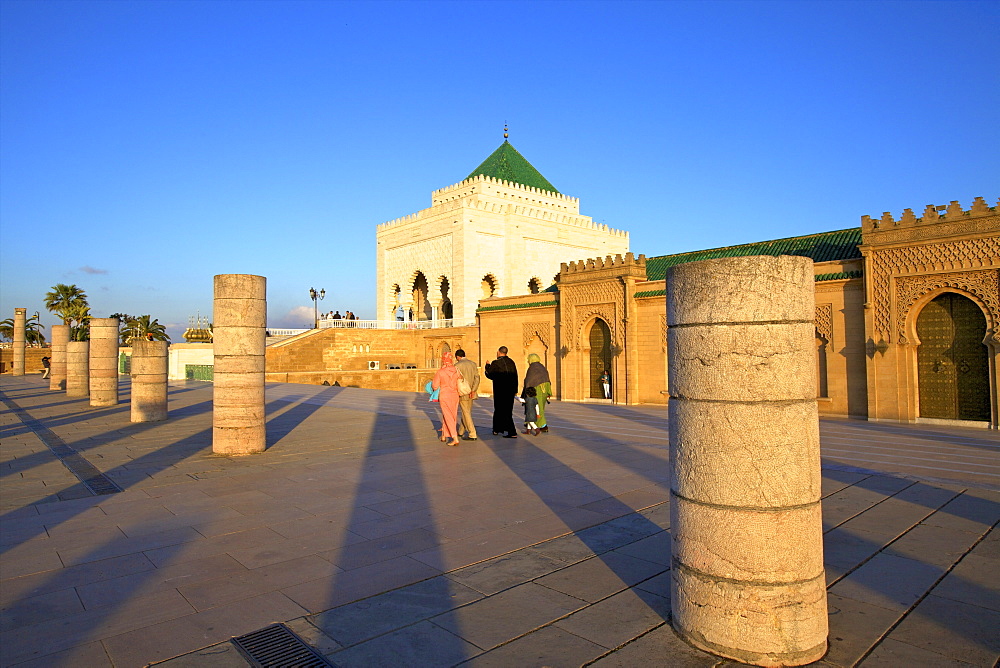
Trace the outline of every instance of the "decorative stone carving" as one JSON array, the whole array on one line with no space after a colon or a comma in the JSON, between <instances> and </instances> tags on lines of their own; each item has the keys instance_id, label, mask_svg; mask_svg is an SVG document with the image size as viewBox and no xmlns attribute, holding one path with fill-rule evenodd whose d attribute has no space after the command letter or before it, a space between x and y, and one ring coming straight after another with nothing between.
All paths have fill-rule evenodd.
<instances>
[{"instance_id":1,"label":"decorative stone carving","mask_svg":"<svg viewBox=\"0 0 1000 668\"><path fill-rule=\"evenodd\" d=\"M976 296L987 306L986 316L988 328L996 341L998 334L997 326L1000 321L1000 270L984 270L931 275L897 277L895 281L896 329L900 343L908 343L905 326L913 305L922 297L930 292L942 288L956 288Z\"/></svg>"},{"instance_id":2,"label":"decorative stone carving","mask_svg":"<svg viewBox=\"0 0 1000 668\"><path fill-rule=\"evenodd\" d=\"M815 308L816 331L819 336L826 340L826 345L831 345L833 341L833 304L817 304Z\"/></svg>"},{"instance_id":3,"label":"decorative stone carving","mask_svg":"<svg viewBox=\"0 0 1000 668\"><path fill-rule=\"evenodd\" d=\"M930 274L972 269L982 266L984 258L1000 258L1000 236L956 241L905 247L873 250L868 254L868 272L874 317L874 337L888 340L892 332L897 332L901 329L893 323L892 298L893 293L893 274Z\"/></svg>"},{"instance_id":4,"label":"decorative stone carving","mask_svg":"<svg viewBox=\"0 0 1000 668\"><path fill-rule=\"evenodd\" d=\"M546 348L552 348L551 324L548 322L531 322L523 324L523 346L527 347L533 337L537 336Z\"/></svg>"}]
</instances>

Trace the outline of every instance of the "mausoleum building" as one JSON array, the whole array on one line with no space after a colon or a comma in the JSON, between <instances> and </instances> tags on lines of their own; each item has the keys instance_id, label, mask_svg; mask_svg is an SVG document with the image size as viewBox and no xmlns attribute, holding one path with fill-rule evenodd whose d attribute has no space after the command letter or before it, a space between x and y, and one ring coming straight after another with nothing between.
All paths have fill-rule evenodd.
<instances>
[{"instance_id":1,"label":"mausoleum building","mask_svg":"<svg viewBox=\"0 0 1000 668\"><path fill-rule=\"evenodd\" d=\"M537 293L552 285L565 258L601 256L628 252L629 234L598 223L580 213L579 199L559 193L507 140L461 182L432 192L432 207L377 226L377 319L450 320L462 325L473 323L480 299Z\"/></svg>"},{"instance_id":2,"label":"mausoleum building","mask_svg":"<svg viewBox=\"0 0 1000 668\"><path fill-rule=\"evenodd\" d=\"M648 256L629 253L627 232L608 228L579 213L579 200L559 192L506 141L462 182L433 192L431 208L378 226L378 320L397 322L395 327L317 329L267 347L268 376L274 380L351 385L413 391L422 388L444 350L463 348L479 364L492 359L503 345L522 369L528 354L537 353L549 369L557 400L627 403L667 403L666 283L670 266L711 258L758 255L800 255L814 261L817 395L821 414L894 421L958 421L966 425L999 426L997 370L1000 347L1000 212L978 196L967 210L957 202L925 208L920 218L907 208L898 219L889 213L840 230L679 254ZM598 378L605 369L611 373L611 400L605 399Z\"/></svg>"}]
</instances>

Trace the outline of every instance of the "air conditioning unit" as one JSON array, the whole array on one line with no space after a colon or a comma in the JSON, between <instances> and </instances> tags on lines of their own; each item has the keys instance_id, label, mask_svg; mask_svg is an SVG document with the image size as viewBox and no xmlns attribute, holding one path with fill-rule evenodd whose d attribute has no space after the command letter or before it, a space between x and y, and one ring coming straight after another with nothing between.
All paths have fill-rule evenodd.
<instances>
[{"instance_id":1,"label":"air conditioning unit","mask_svg":"<svg viewBox=\"0 0 1000 668\"><path fill-rule=\"evenodd\" d=\"M380 362L378 361L369 361L368 364L368 370L379 370L380 366Z\"/></svg>"}]
</instances>

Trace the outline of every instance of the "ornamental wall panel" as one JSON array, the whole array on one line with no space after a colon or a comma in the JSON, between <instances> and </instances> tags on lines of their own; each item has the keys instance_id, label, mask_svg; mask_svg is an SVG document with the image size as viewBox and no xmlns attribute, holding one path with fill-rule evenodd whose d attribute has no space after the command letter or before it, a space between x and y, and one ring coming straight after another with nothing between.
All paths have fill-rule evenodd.
<instances>
[{"instance_id":1,"label":"ornamental wall panel","mask_svg":"<svg viewBox=\"0 0 1000 668\"><path fill-rule=\"evenodd\" d=\"M925 275L953 273L957 271L979 268L1000 261L1000 237L984 237L911 246L870 250L868 257L868 273L874 320L874 329L872 336L875 341L904 342L903 323L899 318L899 310L895 305L897 290L895 283L900 277L916 274Z\"/></svg>"}]
</instances>

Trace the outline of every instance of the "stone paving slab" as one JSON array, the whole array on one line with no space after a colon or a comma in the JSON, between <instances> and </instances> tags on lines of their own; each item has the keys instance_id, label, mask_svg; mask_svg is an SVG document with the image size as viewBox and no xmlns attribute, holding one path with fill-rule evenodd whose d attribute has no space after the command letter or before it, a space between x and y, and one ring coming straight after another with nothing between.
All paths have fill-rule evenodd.
<instances>
[{"instance_id":1,"label":"stone paving slab","mask_svg":"<svg viewBox=\"0 0 1000 668\"><path fill-rule=\"evenodd\" d=\"M227 639L280 620L337 665L736 666L687 646L669 627L670 568L666 422L662 407L553 404L551 434L512 441L487 436L458 448L443 448L436 439L432 407L419 394L268 384L269 450L260 456L232 459L211 455L210 385L186 382L170 386L171 418L163 423L131 425L126 406L98 410L44 390L36 378L1 378L0 391L126 488L122 493L94 498L11 411L0 411L0 666L240 666L247 665ZM961 480L921 477L907 446L1000 450L995 432L823 419L820 437L836 442L837 460L823 469L825 547L830 591L830 651L817 666L991 665L1000 658L999 489L980 471ZM883 454L892 446L902 453L892 475L863 467L873 447ZM861 449L856 467L843 453L851 442ZM488 423L487 403L477 402L476 422Z\"/></svg>"}]
</instances>

